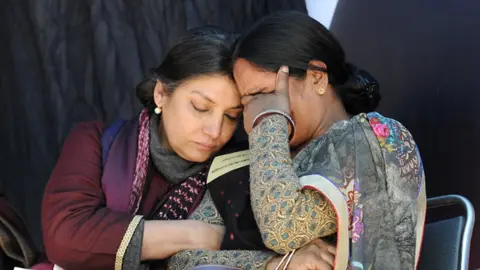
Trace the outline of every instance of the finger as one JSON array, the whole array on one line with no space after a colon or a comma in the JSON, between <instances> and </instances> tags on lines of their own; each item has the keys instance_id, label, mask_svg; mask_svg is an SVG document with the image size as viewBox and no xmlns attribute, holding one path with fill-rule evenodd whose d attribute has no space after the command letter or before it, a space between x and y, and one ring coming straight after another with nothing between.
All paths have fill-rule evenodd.
<instances>
[{"instance_id":1,"label":"finger","mask_svg":"<svg viewBox=\"0 0 480 270\"><path fill-rule=\"evenodd\" d=\"M336 255L336 247L332 245L326 244L327 248L327 249L332 255Z\"/></svg>"},{"instance_id":2,"label":"finger","mask_svg":"<svg viewBox=\"0 0 480 270\"><path fill-rule=\"evenodd\" d=\"M330 245L329 244L321 238L317 238L311 241L313 242L310 242L321 248L325 248Z\"/></svg>"},{"instance_id":3,"label":"finger","mask_svg":"<svg viewBox=\"0 0 480 270\"><path fill-rule=\"evenodd\" d=\"M276 81L276 85L275 89L277 93L286 94L284 95L288 96L288 86L289 70L288 66L281 66L278 72L277 71Z\"/></svg>"},{"instance_id":4,"label":"finger","mask_svg":"<svg viewBox=\"0 0 480 270\"><path fill-rule=\"evenodd\" d=\"M320 238L314 240L313 239L311 243L316 245L319 248L323 250L325 250L334 256L336 255L336 247L333 245L325 241L324 241Z\"/></svg>"},{"instance_id":5,"label":"finger","mask_svg":"<svg viewBox=\"0 0 480 270\"><path fill-rule=\"evenodd\" d=\"M320 256L321 258L331 266L333 267L334 266L335 256L328 252L322 252Z\"/></svg>"},{"instance_id":6,"label":"finger","mask_svg":"<svg viewBox=\"0 0 480 270\"><path fill-rule=\"evenodd\" d=\"M316 259L314 262L314 269L319 270L333 270L333 266L329 265L327 262L322 259Z\"/></svg>"}]
</instances>

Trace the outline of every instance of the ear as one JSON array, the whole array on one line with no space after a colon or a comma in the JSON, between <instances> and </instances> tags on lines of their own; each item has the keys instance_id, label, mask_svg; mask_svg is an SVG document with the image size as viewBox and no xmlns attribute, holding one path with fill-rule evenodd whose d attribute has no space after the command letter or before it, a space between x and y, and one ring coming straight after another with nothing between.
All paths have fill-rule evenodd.
<instances>
[{"instance_id":1,"label":"ear","mask_svg":"<svg viewBox=\"0 0 480 270\"><path fill-rule=\"evenodd\" d=\"M320 95L324 94L327 88L329 83L328 79L327 68L325 64L321 61L315 60L313 60L309 62L309 67L310 67L307 71L307 77L308 81L312 84L312 88Z\"/></svg>"},{"instance_id":2,"label":"ear","mask_svg":"<svg viewBox=\"0 0 480 270\"><path fill-rule=\"evenodd\" d=\"M312 67L307 70L307 76L312 76L314 84L323 83L324 83L328 84L328 80L327 69L326 64L321 61L315 60L311 60L309 63L309 67Z\"/></svg>"},{"instance_id":3,"label":"ear","mask_svg":"<svg viewBox=\"0 0 480 270\"><path fill-rule=\"evenodd\" d=\"M154 88L154 92L153 95L154 101L157 107L162 108L166 101L167 95L167 93L163 83L157 80L156 84Z\"/></svg>"}]
</instances>

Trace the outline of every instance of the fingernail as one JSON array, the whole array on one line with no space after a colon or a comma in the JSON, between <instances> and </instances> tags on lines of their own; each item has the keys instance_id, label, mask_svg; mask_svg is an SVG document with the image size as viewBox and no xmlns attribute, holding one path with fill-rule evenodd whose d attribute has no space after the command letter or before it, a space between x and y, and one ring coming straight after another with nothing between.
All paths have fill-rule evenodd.
<instances>
[{"instance_id":1,"label":"fingernail","mask_svg":"<svg viewBox=\"0 0 480 270\"><path fill-rule=\"evenodd\" d=\"M282 66L281 69L281 71L285 73L289 73L289 69L288 66Z\"/></svg>"}]
</instances>

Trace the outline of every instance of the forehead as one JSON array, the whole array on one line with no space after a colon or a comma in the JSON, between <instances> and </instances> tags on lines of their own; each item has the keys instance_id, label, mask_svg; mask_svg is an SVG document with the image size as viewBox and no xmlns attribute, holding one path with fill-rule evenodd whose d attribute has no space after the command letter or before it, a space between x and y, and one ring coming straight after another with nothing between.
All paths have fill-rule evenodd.
<instances>
[{"instance_id":1,"label":"forehead","mask_svg":"<svg viewBox=\"0 0 480 270\"><path fill-rule=\"evenodd\" d=\"M188 80L178 87L174 93L178 95L189 95L193 93L199 93L216 103L224 104L227 106L234 106L238 105L239 101L239 94L237 90L235 82L227 75L209 75L207 76L202 76Z\"/></svg>"},{"instance_id":2,"label":"forehead","mask_svg":"<svg viewBox=\"0 0 480 270\"><path fill-rule=\"evenodd\" d=\"M260 89L265 88L275 88L275 82L276 74L272 72L266 71L261 69L250 62L244 59L240 59L235 62L234 69L234 76L240 92L243 95L256 92Z\"/></svg>"}]
</instances>

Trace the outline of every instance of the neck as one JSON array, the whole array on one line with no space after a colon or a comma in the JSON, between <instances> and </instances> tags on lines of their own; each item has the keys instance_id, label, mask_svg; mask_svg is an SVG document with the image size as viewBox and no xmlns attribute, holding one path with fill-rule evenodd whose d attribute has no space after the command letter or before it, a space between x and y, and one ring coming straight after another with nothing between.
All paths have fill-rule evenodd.
<instances>
[{"instance_id":1,"label":"neck","mask_svg":"<svg viewBox=\"0 0 480 270\"><path fill-rule=\"evenodd\" d=\"M199 172L203 169L204 165L203 163L190 162L183 159L174 152L166 139L164 129L161 127L162 123L160 120L159 116L154 115L150 121L150 156L157 171L164 177L166 181L172 184L177 184L182 182L191 176Z\"/></svg>"},{"instance_id":2,"label":"neck","mask_svg":"<svg viewBox=\"0 0 480 270\"><path fill-rule=\"evenodd\" d=\"M324 116L324 118L315 131L310 141L319 137L326 133L330 128L331 126L337 122L350 119L350 117L346 111L345 110L342 104L337 100L326 110L325 118Z\"/></svg>"},{"instance_id":3,"label":"neck","mask_svg":"<svg viewBox=\"0 0 480 270\"><path fill-rule=\"evenodd\" d=\"M339 100L335 98L336 99L332 99L331 104L327 110L325 116L322 121L315 130L312 135L310 139L305 142L304 144L300 145L294 149L291 149L291 154L292 158L296 156L296 154L300 151L313 140L321 136L327 132L333 124L339 121L348 120L351 118L345 110L343 106Z\"/></svg>"}]
</instances>

